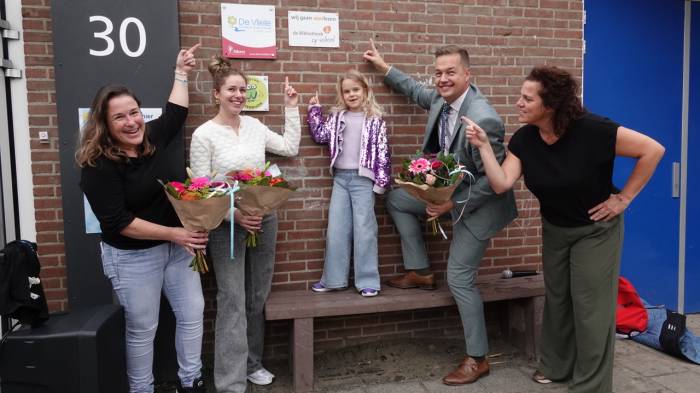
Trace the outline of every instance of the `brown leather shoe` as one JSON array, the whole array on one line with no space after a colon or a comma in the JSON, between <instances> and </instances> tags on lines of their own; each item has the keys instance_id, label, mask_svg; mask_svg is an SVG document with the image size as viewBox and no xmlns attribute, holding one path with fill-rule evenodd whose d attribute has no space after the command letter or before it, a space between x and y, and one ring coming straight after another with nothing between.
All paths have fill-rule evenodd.
<instances>
[{"instance_id":1,"label":"brown leather shoe","mask_svg":"<svg viewBox=\"0 0 700 393\"><path fill-rule=\"evenodd\" d=\"M446 376L442 380L444 384L454 386L468 384L477 381L480 377L488 375L490 371L490 368L487 360L485 358L483 361L479 362L470 357L466 357L458 367L451 373Z\"/></svg>"},{"instance_id":2,"label":"brown leather shoe","mask_svg":"<svg viewBox=\"0 0 700 393\"><path fill-rule=\"evenodd\" d=\"M390 286L403 289L416 288L431 290L435 290L437 286L436 286L434 274L431 274L423 276L419 275L413 271L409 271L409 272L402 276L397 278L391 279L385 283Z\"/></svg>"}]
</instances>

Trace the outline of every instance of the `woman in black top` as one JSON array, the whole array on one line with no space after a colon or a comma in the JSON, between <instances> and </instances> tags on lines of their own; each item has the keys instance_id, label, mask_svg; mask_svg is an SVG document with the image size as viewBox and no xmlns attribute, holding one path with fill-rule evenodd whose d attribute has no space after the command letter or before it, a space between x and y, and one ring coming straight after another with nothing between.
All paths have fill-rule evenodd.
<instances>
[{"instance_id":1,"label":"woman in black top","mask_svg":"<svg viewBox=\"0 0 700 393\"><path fill-rule=\"evenodd\" d=\"M161 289L165 294L176 316L176 347L180 378L178 392L204 392L201 374L201 348L203 328L203 299L199 274L188 268L194 249L205 249L208 234L185 231L158 181L185 180L184 168L179 165L174 138L184 125L189 101L187 75L195 65L194 53L198 45L178 53L172 90L162 116L146 124L142 115L139 101L127 87L107 85L98 91L91 105L89 118L83 130L76 156L77 163L82 168L80 185L100 223L102 234L101 248L103 268L125 310L127 361L127 373L131 392L153 392L153 342L158 322Z\"/></svg>"},{"instance_id":2,"label":"woman in black top","mask_svg":"<svg viewBox=\"0 0 700 393\"><path fill-rule=\"evenodd\" d=\"M615 311L621 247L623 234L622 213L651 177L665 149L652 139L603 117L584 111L578 96L578 84L569 73L556 67L542 66L533 69L523 84L518 102L519 121L527 124L515 132L509 144L509 153L501 166L497 162L483 130L469 119L463 117L469 142L478 148L491 186L498 193L509 190L522 173L526 185L539 200L542 219L543 267L546 290L539 369L532 377L537 382L570 381L570 392L611 393L615 330ZM621 191L612 184L614 158L618 155L637 159L634 169Z\"/></svg>"}]
</instances>

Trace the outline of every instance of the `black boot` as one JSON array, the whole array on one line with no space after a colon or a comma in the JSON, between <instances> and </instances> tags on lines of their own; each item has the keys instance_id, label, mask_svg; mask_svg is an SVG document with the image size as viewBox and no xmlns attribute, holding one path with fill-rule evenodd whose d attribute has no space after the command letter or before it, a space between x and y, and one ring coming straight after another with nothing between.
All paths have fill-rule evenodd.
<instances>
[{"instance_id":1,"label":"black boot","mask_svg":"<svg viewBox=\"0 0 700 393\"><path fill-rule=\"evenodd\" d=\"M192 387L183 387L179 380L177 384L176 393L206 393L206 389L205 384L203 377L198 377L193 382Z\"/></svg>"}]
</instances>

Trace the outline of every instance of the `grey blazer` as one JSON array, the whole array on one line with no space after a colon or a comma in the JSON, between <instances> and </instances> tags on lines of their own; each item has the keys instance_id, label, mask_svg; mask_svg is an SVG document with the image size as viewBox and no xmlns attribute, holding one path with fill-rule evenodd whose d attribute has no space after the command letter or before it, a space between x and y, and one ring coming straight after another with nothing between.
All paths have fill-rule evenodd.
<instances>
[{"instance_id":1,"label":"grey blazer","mask_svg":"<svg viewBox=\"0 0 700 393\"><path fill-rule=\"evenodd\" d=\"M486 240L494 235L517 217L517 210L512 189L498 196L489 185L478 149L467 142L463 124L458 119L449 144L449 152L455 154L457 159L475 176L476 180L471 187L471 194L469 194L469 183L466 179L458 188L453 196L455 207L451 212L453 220L457 219L463 206L456 203L470 197L460 223L464 224L477 239ZM385 83L395 91L410 98L416 104L429 111L422 149L426 153L435 153L439 152L437 125L441 108L445 101L435 89L425 87L406 74L392 66L385 78ZM474 84L470 84L469 90L460 108L458 116L466 116L478 124L487 134L498 161L502 162L506 155L504 144L505 128L500 117Z\"/></svg>"}]
</instances>

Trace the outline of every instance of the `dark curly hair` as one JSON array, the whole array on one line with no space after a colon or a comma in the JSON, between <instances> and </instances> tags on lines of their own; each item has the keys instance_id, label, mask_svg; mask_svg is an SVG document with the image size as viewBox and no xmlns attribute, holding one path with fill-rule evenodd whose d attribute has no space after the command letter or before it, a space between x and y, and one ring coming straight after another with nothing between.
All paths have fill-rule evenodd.
<instances>
[{"instance_id":1,"label":"dark curly hair","mask_svg":"<svg viewBox=\"0 0 700 393\"><path fill-rule=\"evenodd\" d=\"M552 121L555 135L559 136L563 135L571 121L580 117L584 112L583 106L579 97L579 84L569 72L555 66L539 66L532 69L532 70L526 78L527 81L539 82L540 86L539 95L542 99L545 106L553 110L553 114Z\"/></svg>"}]
</instances>

